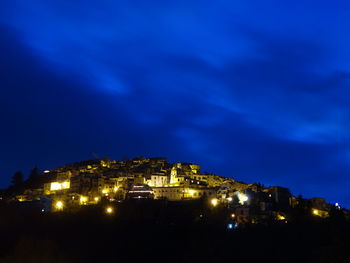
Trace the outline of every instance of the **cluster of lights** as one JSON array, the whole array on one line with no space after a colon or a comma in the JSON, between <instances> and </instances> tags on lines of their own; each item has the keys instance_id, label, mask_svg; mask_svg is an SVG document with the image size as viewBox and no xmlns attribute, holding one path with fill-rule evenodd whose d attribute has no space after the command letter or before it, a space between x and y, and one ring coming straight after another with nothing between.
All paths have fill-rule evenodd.
<instances>
[{"instance_id":1,"label":"cluster of lights","mask_svg":"<svg viewBox=\"0 0 350 263\"><path fill-rule=\"evenodd\" d=\"M136 191L130 190L129 193L149 193L153 194L153 191L149 190L134 190Z\"/></svg>"},{"instance_id":2,"label":"cluster of lights","mask_svg":"<svg viewBox=\"0 0 350 263\"><path fill-rule=\"evenodd\" d=\"M227 228L230 230L235 229L239 226L238 225L237 223L233 224L234 223L229 223L227 226Z\"/></svg>"},{"instance_id":3,"label":"cluster of lights","mask_svg":"<svg viewBox=\"0 0 350 263\"><path fill-rule=\"evenodd\" d=\"M186 189L181 191L184 193L190 193L188 194L193 195L197 192L195 190L191 189Z\"/></svg>"},{"instance_id":4,"label":"cluster of lights","mask_svg":"<svg viewBox=\"0 0 350 263\"><path fill-rule=\"evenodd\" d=\"M55 206L56 211L62 211L64 207L64 205L63 201L57 201L54 206ZM111 206L109 206L105 208L105 213L108 214L113 214L114 212L114 208ZM87 200L87 198L82 196L80 199L81 202L86 202ZM95 199L95 201L98 201L99 200L97 196ZM45 212L45 209L40 210L43 212Z\"/></svg>"},{"instance_id":5,"label":"cluster of lights","mask_svg":"<svg viewBox=\"0 0 350 263\"><path fill-rule=\"evenodd\" d=\"M248 202L248 196L246 194L239 192L238 191L237 196L239 200L239 202L242 206L247 200Z\"/></svg>"},{"instance_id":6,"label":"cluster of lights","mask_svg":"<svg viewBox=\"0 0 350 263\"><path fill-rule=\"evenodd\" d=\"M83 196L81 196L80 199L80 204L86 205L85 204L87 203L88 199L87 197Z\"/></svg>"}]
</instances>

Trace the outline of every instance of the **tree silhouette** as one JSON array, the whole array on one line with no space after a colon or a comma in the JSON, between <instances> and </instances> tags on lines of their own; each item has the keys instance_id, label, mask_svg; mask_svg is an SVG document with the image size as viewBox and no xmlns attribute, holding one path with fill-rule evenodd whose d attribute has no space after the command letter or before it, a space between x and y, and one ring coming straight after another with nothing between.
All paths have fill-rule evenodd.
<instances>
[{"instance_id":1,"label":"tree silhouette","mask_svg":"<svg viewBox=\"0 0 350 263\"><path fill-rule=\"evenodd\" d=\"M24 181L22 172L21 171L17 171L12 177L11 182L11 186L14 187L23 186Z\"/></svg>"},{"instance_id":2,"label":"tree silhouette","mask_svg":"<svg viewBox=\"0 0 350 263\"><path fill-rule=\"evenodd\" d=\"M34 167L31 171L27 180L26 181L26 187L29 188L37 188L41 186L42 181L42 177L40 173L38 168L36 167Z\"/></svg>"},{"instance_id":3,"label":"tree silhouette","mask_svg":"<svg viewBox=\"0 0 350 263\"><path fill-rule=\"evenodd\" d=\"M24 182L23 175L21 171L18 171L12 176L11 181L10 189L13 193L17 194L23 191L24 189Z\"/></svg>"}]
</instances>

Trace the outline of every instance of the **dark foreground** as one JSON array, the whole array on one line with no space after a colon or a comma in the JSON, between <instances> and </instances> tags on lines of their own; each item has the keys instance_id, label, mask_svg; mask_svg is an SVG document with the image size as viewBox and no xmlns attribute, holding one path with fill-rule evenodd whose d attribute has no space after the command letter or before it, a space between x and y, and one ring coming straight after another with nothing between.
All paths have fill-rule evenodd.
<instances>
[{"instance_id":1,"label":"dark foreground","mask_svg":"<svg viewBox=\"0 0 350 263\"><path fill-rule=\"evenodd\" d=\"M275 224L264 226L254 225L239 229L228 229L226 221L220 216L220 212L200 210L198 204L170 206L165 203L157 205L139 202L121 204L116 208L115 213L109 215L104 212L104 207L85 208L76 213L41 213L6 207L1 207L0 230L1 235L0 248L0 263L55 263L124 262L263 262L350 262L350 228L348 222L336 219L326 220L311 217L285 224Z\"/></svg>"}]
</instances>

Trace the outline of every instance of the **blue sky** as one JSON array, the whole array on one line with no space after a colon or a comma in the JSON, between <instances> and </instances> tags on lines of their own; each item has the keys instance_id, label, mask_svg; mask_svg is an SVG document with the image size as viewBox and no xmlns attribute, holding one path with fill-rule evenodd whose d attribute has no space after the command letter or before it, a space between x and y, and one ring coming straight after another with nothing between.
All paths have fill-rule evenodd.
<instances>
[{"instance_id":1,"label":"blue sky","mask_svg":"<svg viewBox=\"0 0 350 263\"><path fill-rule=\"evenodd\" d=\"M2 127L0 131L1 185L6 187L12 174L18 169L26 173L34 166L44 169L57 167L66 163L93 158L92 152L115 159L139 156L167 156L171 162L186 161L202 164L203 170L243 181L286 186L296 195L300 193L307 197L318 196L326 197L330 201L350 205L350 164L350 89L350 51L349 18L350 4L345 1L229 1L63 1L5 0L0 3L0 85L1 89L0 104Z\"/></svg>"}]
</instances>

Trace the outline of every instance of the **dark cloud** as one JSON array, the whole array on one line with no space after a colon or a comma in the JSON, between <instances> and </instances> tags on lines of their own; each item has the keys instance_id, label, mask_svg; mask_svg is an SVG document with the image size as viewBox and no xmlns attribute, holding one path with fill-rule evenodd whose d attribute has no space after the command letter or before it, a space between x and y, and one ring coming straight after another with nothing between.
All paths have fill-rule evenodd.
<instances>
[{"instance_id":1,"label":"dark cloud","mask_svg":"<svg viewBox=\"0 0 350 263\"><path fill-rule=\"evenodd\" d=\"M258 181L268 184L290 186L295 194L302 193L309 196L325 196L331 201L341 200L350 205L349 186L349 99L348 46L349 39L344 35L347 24L344 12L330 13L334 19L326 25L323 20L326 4L301 8L293 1L293 6L286 3L275 6L268 2L262 5L251 1L233 4L228 1L219 1L214 4L208 1L176 2L129 3L106 1L93 2L49 1L18 1L5 2L0 12L2 19L0 46L2 52L0 64L1 89L0 106L3 127L0 131L2 170L1 184L6 185L12 172L18 169L27 170L36 165L42 168L52 168L69 162L92 158L91 152L117 159L126 156L167 156L172 161L188 161L202 164L204 170L250 182Z\"/></svg>"}]
</instances>

